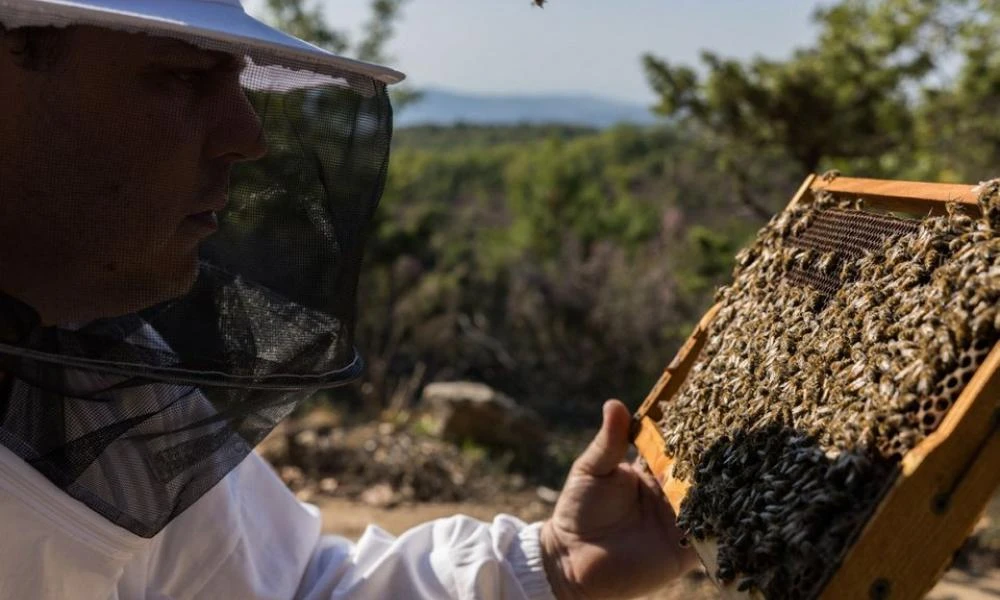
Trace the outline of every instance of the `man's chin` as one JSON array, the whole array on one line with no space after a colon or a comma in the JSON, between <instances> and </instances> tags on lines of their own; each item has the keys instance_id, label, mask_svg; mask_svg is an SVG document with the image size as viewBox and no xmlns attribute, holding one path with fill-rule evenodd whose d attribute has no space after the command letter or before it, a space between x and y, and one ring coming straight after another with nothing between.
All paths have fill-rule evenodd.
<instances>
[{"instance_id":1,"label":"man's chin","mask_svg":"<svg viewBox=\"0 0 1000 600\"><path fill-rule=\"evenodd\" d=\"M197 252L193 252L191 256L187 257L183 262L174 272L169 275L165 273L163 278L159 281L164 285L161 294L162 298L156 304L179 298L189 293L194 286L199 274L199 260Z\"/></svg>"},{"instance_id":2,"label":"man's chin","mask_svg":"<svg viewBox=\"0 0 1000 600\"><path fill-rule=\"evenodd\" d=\"M56 326L77 325L103 319L109 319L134 314L154 306L181 298L191 291L198 277L199 263L197 251L192 251L189 256L179 257L167 264L160 263L152 268L146 265L140 268L127 269L120 265L104 265L100 272L82 280L69 281L50 281L51 286L32 295L27 293L24 301L38 311L43 326Z\"/></svg>"},{"instance_id":3,"label":"man's chin","mask_svg":"<svg viewBox=\"0 0 1000 600\"><path fill-rule=\"evenodd\" d=\"M179 299L191 291L198 277L199 269L199 262L196 250L191 255L180 258L173 264L150 270L135 278L128 285L128 291L123 294L123 302L119 305L127 310L117 312L121 314L131 314L167 302Z\"/></svg>"}]
</instances>

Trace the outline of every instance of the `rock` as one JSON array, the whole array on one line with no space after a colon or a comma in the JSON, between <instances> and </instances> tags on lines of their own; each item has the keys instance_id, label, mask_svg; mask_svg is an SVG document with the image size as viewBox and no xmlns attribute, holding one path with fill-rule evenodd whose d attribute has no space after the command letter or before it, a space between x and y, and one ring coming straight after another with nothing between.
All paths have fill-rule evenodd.
<instances>
[{"instance_id":1,"label":"rock","mask_svg":"<svg viewBox=\"0 0 1000 600\"><path fill-rule=\"evenodd\" d=\"M332 494L336 491L339 486L339 482L334 478L330 477L326 477L321 479L319 483L319 487L322 492L326 494Z\"/></svg>"},{"instance_id":2,"label":"rock","mask_svg":"<svg viewBox=\"0 0 1000 600\"><path fill-rule=\"evenodd\" d=\"M361 501L368 505L379 508L389 508L397 503L397 496L391 485L384 483L379 483L365 490L360 497Z\"/></svg>"},{"instance_id":3,"label":"rock","mask_svg":"<svg viewBox=\"0 0 1000 600\"><path fill-rule=\"evenodd\" d=\"M511 398L483 384L468 382L441 382L427 385L423 390L422 401L433 422L433 434L447 440L460 443L467 441L493 448L511 449L520 455L536 455L544 444L546 436L544 423L537 413L520 405Z\"/></svg>"},{"instance_id":4,"label":"rock","mask_svg":"<svg viewBox=\"0 0 1000 600\"><path fill-rule=\"evenodd\" d=\"M291 462L289 452L289 442L285 428L283 423L277 427L257 446L256 451L266 460L275 467L285 466Z\"/></svg>"},{"instance_id":5,"label":"rock","mask_svg":"<svg viewBox=\"0 0 1000 600\"><path fill-rule=\"evenodd\" d=\"M291 489L294 491L301 489L306 485L306 479L304 473L300 468L292 466L285 466L280 469L279 476L284 483Z\"/></svg>"},{"instance_id":6,"label":"rock","mask_svg":"<svg viewBox=\"0 0 1000 600\"><path fill-rule=\"evenodd\" d=\"M559 495L559 491L544 486L540 486L536 488L536 493L539 499L548 504L554 504L557 502Z\"/></svg>"},{"instance_id":7,"label":"rock","mask_svg":"<svg viewBox=\"0 0 1000 600\"><path fill-rule=\"evenodd\" d=\"M311 449L316 446L318 437L316 431L308 429L301 431L294 436L294 441L297 446L304 448Z\"/></svg>"}]
</instances>

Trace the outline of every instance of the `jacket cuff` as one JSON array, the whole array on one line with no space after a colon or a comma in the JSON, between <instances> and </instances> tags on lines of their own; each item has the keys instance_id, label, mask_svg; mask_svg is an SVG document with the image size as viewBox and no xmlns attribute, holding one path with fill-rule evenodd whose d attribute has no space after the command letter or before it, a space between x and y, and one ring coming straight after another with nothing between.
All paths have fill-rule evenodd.
<instances>
[{"instance_id":1,"label":"jacket cuff","mask_svg":"<svg viewBox=\"0 0 1000 600\"><path fill-rule=\"evenodd\" d=\"M540 536L543 523L539 522L525 526L519 531L517 542L510 547L508 559L511 567L527 598L531 600L555 600L554 594L548 581L543 564Z\"/></svg>"}]
</instances>

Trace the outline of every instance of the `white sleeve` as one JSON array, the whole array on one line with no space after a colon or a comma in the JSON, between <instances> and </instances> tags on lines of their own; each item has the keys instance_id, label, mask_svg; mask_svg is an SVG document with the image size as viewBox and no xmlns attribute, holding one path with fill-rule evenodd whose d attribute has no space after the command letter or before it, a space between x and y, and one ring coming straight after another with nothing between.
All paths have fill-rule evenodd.
<instances>
[{"instance_id":1,"label":"white sleeve","mask_svg":"<svg viewBox=\"0 0 1000 600\"><path fill-rule=\"evenodd\" d=\"M321 535L322 521L318 508L299 502L262 458L252 453L231 475L171 524L160 540L147 585L163 597L188 598L300 599L307 600L350 599L411 599L554 600L542 564L539 538L540 524L529 525L509 515L499 515L490 524L462 516L429 521L395 538L377 527L369 527L356 544L344 538Z\"/></svg>"},{"instance_id":2,"label":"white sleeve","mask_svg":"<svg viewBox=\"0 0 1000 600\"><path fill-rule=\"evenodd\" d=\"M369 526L356 545L343 538L327 536L321 538L306 570L297 597L303 600L393 598L423 599L554 600L542 563L539 541L540 523L528 525L510 515L500 515L489 524L463 516L435 520L415 527L395 538L377 527Z\"/></svg>"}]
</instances>

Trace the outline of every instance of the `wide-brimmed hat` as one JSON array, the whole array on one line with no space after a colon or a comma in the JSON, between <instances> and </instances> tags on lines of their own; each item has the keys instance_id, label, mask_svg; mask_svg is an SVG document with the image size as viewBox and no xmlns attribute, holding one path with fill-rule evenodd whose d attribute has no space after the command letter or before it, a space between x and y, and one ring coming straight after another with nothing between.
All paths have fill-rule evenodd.
<instances>
[{"instance_id":1,"label":"wide-brimmed hat","mask_svg":"<svg viewBox=\"0 0 1000 600\"><path fill-rule=\"evenodd\" d=\"M227 46L252 49L258 62L273 62L277 64L305 63L317 72L330 74L331 70L366 75L387 84L397 83L405 77L402 73L386 67L336 55L265 24L246 13L239 0L0 0L0 22L9 29L21 27L86 25L149 33L179 39L214 49L222 49Z\"/></svg>"}]
</instances>

